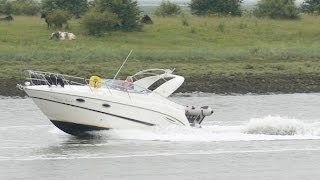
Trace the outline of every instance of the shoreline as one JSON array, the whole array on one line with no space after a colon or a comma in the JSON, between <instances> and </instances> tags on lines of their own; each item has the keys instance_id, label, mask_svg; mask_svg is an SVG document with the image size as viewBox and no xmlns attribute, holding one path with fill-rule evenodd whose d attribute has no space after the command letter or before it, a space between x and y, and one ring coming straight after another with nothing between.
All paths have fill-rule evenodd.
<instances>
[{"instance_id":1,"label":"shoreline","mask_svg":"<svg viewBox=\"0 0 320 180\"><path fill-rule=\"evenodd\" d=\"M223 75L216 75L210 74L191 77L185 77L185 81L183 85L175 93L183 92L182 93L198 92L221 94L246 94L251 93L255 94L286 93L311 93L320 92L320 74L312 73L304 73L302 74L245 74ZM6 79L0 79L1 86L0 89L0 96L16 96L23 97L27 95L22 91L15 87L18 83L22 83L21 79L11 78Z\"/></svg>"},{"instance_id":2,"label":"shoreline","mask_svg":"<svg viewBox=\"0 0 320 180\"><path fill-rule=\"evenodd\" d=\"M163 69L170 68L176 68L176 73L185 77L185 82L176 92L198 92L222 94L267 94L320 92L320 41L316 41L315 34L320 34L320 16L303 15L299 21L262 19L247 16L234 18L228 17L203 17L191 16L187 18L189 26L183 26L180 17L152 17L155 24L143 26L143 31L137 32L115 32L98 38L87 36L81 31L78 21L74 19L70 21L70 31L80 37L75 41L49 41L48 37L53 30L47 28L45 22L38 17L17 16L14 22L0 27L0 33L2 33L0 47L1 51L0 56L0 96L26 96L23 92L16 88L16 83L23 83L20 78L22 69L36 69L51 72L58 72L64 74L69 74L80 77L88 77L93 74L101 76L112 77L131 48L135 51L121 73L122 78L137 70L149 69L155 67Z\"/></svg>"}]
</instances>

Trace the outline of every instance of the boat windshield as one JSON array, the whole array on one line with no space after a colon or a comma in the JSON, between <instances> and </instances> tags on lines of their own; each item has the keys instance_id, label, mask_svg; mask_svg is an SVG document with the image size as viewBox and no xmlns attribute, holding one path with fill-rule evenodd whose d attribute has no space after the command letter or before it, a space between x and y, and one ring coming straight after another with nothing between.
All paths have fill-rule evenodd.
<instances>
[{"instance_id":1,"label":"boat windshield","mask_svg":"<svg viewBox=\"0 0 320 180\"><path fill-rule=\"evenodd\" d=\"M120 80L106 79L102 79L102 87L107 87L105 88L112 89L126 92L135 93L141 93L145 94L153 92L149 90L138 85L135 85L134 83L126 81L127 80Z\"/></svg>"}]
</instances>

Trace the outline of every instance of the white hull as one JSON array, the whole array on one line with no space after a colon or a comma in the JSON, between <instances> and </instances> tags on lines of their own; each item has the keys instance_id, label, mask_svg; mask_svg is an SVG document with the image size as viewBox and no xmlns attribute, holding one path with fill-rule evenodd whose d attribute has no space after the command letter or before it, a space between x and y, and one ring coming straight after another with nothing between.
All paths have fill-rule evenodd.
<instances>
[{"instance_id":1,"label":"white hull","mask_svg":"<svg viewBox=\"0 0 320 180\"><path fill-rule=\"evenodd\" d=\"M212 114L213 110L207 106L199 107L189 106L185 107L166 99L183 84L184 77L172 74L173 70L163 69L150 69L141 71L131 76L128 76L126 80L102 79L97 76L92 76L88 79L66 75L46 72L28 70L29 77L23 86L18 84L18 88L25 91L34 101L35 103L56 127L67 133L78 136L85 134L89 131L98 130L119 129L146 128L154 126L168 126L173 125L190 127L200 125L204 117Z\"/></svg>"},{"instance_id":2,"label":"white hull","mask_svg":"<svg viewBox=\"0 0 320 180\"><path fill-rule=\"evenodd\" d=\"M60 129L70 134L78 135L84 131L90 130L111 129L138 128L143 128L153 126L166 126L171 125L190 126L185 114L185 110L183 106L174 103L164 98L155 97L151 94L136 94L112 90L102 89L94 89L94 91L90 90L88 86L77 86L61 88L62 87L49 87L44 85L42 86L30 86L25 88L26 93L33 99L35 103L48 118ZM78 87L77 91L73 90Z\"/></svg>"}]
</instances>

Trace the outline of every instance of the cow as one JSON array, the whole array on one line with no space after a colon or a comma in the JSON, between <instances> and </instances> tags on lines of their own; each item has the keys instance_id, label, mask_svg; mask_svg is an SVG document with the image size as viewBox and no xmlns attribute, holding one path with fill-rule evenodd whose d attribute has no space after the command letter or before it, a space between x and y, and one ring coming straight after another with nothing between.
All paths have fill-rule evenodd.
<instances>
[{"instance_id":1,"label":"cow","mask_svg":"<svg viewBox=\"0 0 320 180\"><path fill-rule=\"evenodd\" d=\"M52 23L50 22L49 21L47 17L47 13L45 12L41 12L41 19L45 19L45 21L47 25L48 28L50 28Z\"/></svg>"},{"instance_id":2,"label":"cow","mask_svg":"<svg viewBox=\"0 0 320 180\"><path fill-rule=\"evenodd\" d=\"M63 32L57 31L59 32L53 32L50 37L50 40L75 40L76 38L76 37L73 33L67 32Z\"/></svg>"},{"instance_id":3,"label":"cow","mask_svg":"<svg viewBox=\"0 0 320 180\"><path fill-rule=\"evenodd\" d=\"M10 15L7 16L2 18L0 18L0 21L8 21L6 22L13 21L14 20L12 16Z\"/></svg>"},{"instance_id":4,"label":"cow","mask_svg":"<svg viewBox=\"0 0 320 180\"><path fill-rule=\"evenodd\" d=\"M151 16L145 15L144 15L141 20L142 23L149 24L153 24L153 22L151 18L149 17Z\"/></svg>"}]
</instances>

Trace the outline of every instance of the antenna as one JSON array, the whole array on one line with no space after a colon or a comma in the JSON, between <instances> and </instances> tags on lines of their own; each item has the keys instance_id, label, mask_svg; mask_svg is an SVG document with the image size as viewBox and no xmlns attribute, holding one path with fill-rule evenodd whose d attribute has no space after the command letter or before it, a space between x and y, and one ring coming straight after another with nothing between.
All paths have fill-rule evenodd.
<instances>
[{"instance_id":1,"label":"antenna","mask_svg":"<svg viewBox=\"0 0 320 180\"><path fill-rule=\"evenodd\" d=\"M129 53L124 61L118 71L114 77L112 82L115 80L122 68L128 59L131 54L133 50L131 50L130 53Z\"/></svg>"}]
</instances>

